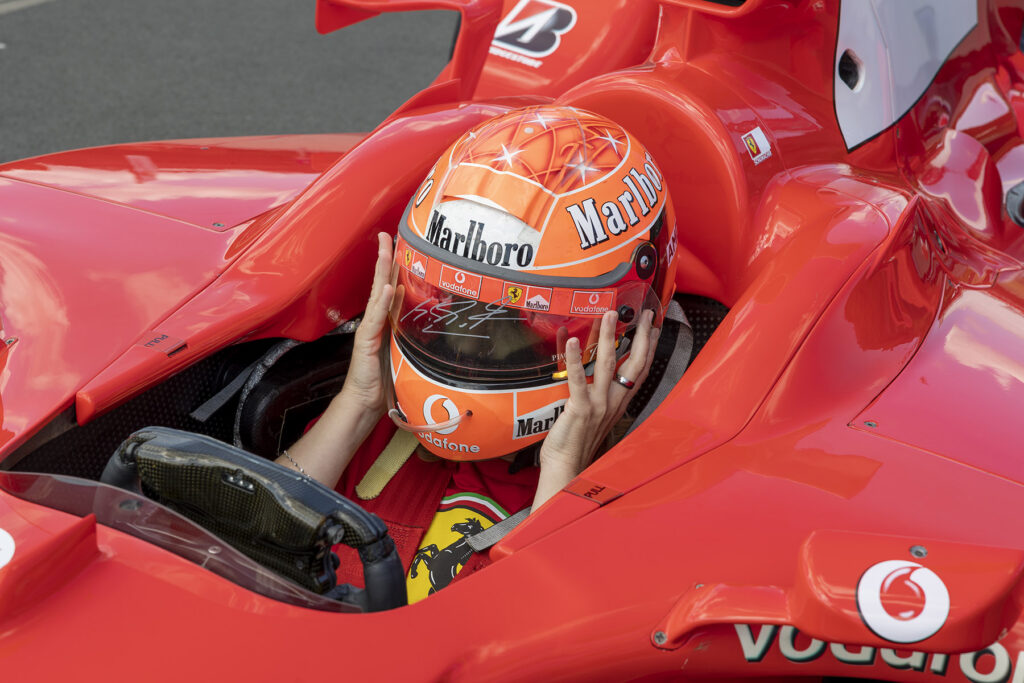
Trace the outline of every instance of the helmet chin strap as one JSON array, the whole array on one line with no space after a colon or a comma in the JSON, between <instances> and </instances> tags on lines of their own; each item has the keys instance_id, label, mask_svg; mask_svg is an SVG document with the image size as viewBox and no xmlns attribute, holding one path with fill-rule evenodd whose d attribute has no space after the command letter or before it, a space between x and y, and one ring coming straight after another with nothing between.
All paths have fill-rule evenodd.
<instances>
[{"instance_id":1,"label":"helmet chin strap","mask_svg":"<svg viewBox=\"0 0 1024 683\"><path fill-rule=\"evenodd\" d=\"M463 419L472 415L472 411L467 410L448 420L434 424L418 425L410 424L402 413L396 408L391 408L387 414L399 429L411 432L436 432L454 427L460 423Z\"/></svg>"}]
</instances>

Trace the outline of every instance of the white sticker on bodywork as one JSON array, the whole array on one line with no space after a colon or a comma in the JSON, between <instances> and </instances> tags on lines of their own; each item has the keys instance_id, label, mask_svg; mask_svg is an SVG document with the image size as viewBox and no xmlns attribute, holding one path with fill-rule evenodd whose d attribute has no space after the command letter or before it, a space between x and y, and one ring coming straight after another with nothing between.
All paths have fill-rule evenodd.
<instances>
[{"instance_id":1,"label":"white sticker on bodywork","mask_svg":"<svg viewBox=\"0 0 1024 683\"><path fill-rule=\"evenodd\" d=\"M917 563L903 560L891 560L877 563L868 569L859 580L857 588L857 605L864 623L879 637L897 643L912 643L921 641L937 633L945 623L950 611L950 596L945 584L935 572Z\"/></svg>"},{"instance_id":2,"label":"white sticker on bodywork","mask_svg":"<svg viewBox=\"0 0 1024 683\"><path fill-rule=\"evenodd\" d=\"M534 58L547 56L553 53L560 44L562 35L574 27L578 18L574 7L551 0L521 0L500 23L496 29L493 42L497 46Z\"/></svg>"},{"instance_id":3,"label":"white sticker on bodywork","mask_svg":"<svg viewBox=\"0 0 1024 683\"><path fill-rule=\"evenodd\" d=\"M15 551L15 542L12 536L4 529L0 529L0 568L6 566L13 558Z\"/></svg>"},{"instance_id":4,"label":"white sticker on bodywork","mask_svg":"<svg viewBox=\"0 0 1024 683\"><path fill-rule=\"evenodd\" d=\"M766 136L760 127L756 128L743 135L742 140L751 158L755 165L759 164L769 158L772 154L771 146Z\"/></svg>"}]
</instances>

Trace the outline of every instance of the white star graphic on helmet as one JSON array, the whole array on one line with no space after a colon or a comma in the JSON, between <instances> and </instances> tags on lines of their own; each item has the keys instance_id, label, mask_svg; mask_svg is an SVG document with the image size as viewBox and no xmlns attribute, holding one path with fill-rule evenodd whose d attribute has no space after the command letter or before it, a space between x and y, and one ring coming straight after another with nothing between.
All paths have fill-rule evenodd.
<instances>
[{"instance_id":1,"label":"white star graphic on helmet","mask_svg":"<svg viewBox=\"0 0 1024 683\"><path fill-rule=\"evenodd\" d=\"M545 130L548 129L548 120L542 115L539 112L534 119L530 122L535 122L540 124Z\"/></svg>"},{"instance_id":2,"label":"white star graphic on helmet","mask_svg":"<svg viewBox=\"0 0 1024 683\"><path fill-rule=\"evenodd\" d=\"M499 155L494 159L503 161L510 166L512 165L515 156L523 151L520 149L512 151L508 150L504 144L501 145L502 150L502 154Z\"/></svg>"},{"instance_id":3,"label":"white star graphic on helmet","mask_svg":"<svg viewBox=\"0 0 1024 683\"><path fill-rule=\"evenodd\" d=\"M616 153L618 153L618 145L622 145L626 144L619 140L617 140L611 135L607 129L604 129L605 135L603 136L597 136L597 139L605 140L611 144Z\"/></svg>"},{"instance_id":4,"label":"white star graphic on helmet","mask_svg":"<svg viewBox=\"0 0 1024 683\"><path fill-rule=\"evenodd\" d=\"M598 169L589 166L584 158L580 154L573 162L569 164L569 167L577 171L583 181L586 182L586 172L597 172Z\"/></svg>"}]
</instances>

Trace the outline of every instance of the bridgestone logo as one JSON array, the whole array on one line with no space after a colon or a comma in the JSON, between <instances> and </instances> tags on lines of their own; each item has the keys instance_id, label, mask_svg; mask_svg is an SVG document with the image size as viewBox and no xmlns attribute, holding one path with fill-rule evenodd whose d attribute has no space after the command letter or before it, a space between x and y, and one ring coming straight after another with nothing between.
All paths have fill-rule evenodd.
<instances>
[{"instance_id":1,"label":"bridgestone logo","mask_svg":"<svg viewBox=\"0 0 1024 683\"><path fill-rule=\"evenodd\" d=\"M570 30L575 24L577 19L575 10L570 6L549 0L521 0L500 23L495 32L494 43L532 57L543 57L551 54L558 48L562 34Z\"/></svg>"}]
</instances>

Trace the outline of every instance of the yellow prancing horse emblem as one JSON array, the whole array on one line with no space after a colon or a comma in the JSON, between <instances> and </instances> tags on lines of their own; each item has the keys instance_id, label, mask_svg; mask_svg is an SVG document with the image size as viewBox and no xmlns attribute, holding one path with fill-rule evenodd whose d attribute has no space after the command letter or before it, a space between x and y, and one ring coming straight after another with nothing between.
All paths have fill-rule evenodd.
<instances>
[{"instance_id":1,"label":"yellow prancing horse emblem","mask_svg":"<svg viewBox=\"0 0 1024 683\"><path fill-rule=\"evenodd\" d=\"M506 299L508 303L515 304L520 300L523 294L523 288L516 286L508 286L506 294L507 294Z\"/></svg>"},{"instance_id":2,"label":"yellow prancing horse emblem","mask_svg":"<svg viewBox=\"0 0 1024 683\"><path fill-rule=\"evenodd\" d=\"M760 150L758 145L752 134L743 137L743 139L750 152L754 156L760 155Z\"/></svg>"},{"instance_id":3,"label":"yellow prancing horse emblem","mask_svg":"<svg viewBox=\"0 0 1024 683\"><path fill-rule=\"evenodd\" d=\"M405 251L404 260L405 265L407 268L410 264L412 259L412 251L408 247Z\"/></svg>"}]
</instances>

